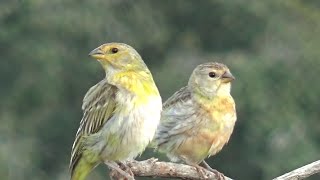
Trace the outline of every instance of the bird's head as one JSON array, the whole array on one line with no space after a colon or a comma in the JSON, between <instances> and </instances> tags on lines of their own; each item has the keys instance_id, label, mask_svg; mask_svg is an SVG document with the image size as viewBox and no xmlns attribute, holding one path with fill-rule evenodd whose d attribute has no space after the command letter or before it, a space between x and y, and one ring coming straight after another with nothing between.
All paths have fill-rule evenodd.
<instances>
[{"instance_id":1,"label":"bird's head","mask_svg":"<svg viewBox=\"0 0 320 180\"><path fill-rule=\"evenodd\" d=\"M226 65L219 63L213 62L209 62L197 66L193 72L189 80L189 87L191 87L191 90L195 91L207 97L212 97L219 94L229 94L230 92L231 86L231 82L235 79Z\"/></svg>"},{"instance_id":2,"label":"bird's head","mask_svg":"<svg viewBox=\"0 0 320 180\"><path fill-rule=\"evenodd\" d=\"M107 73L118 72L123 72L133 70L133 69L137 71L147 69L141 57L135 49L128 45L123 43L106 43L96 48L89 53L89 57L90 56L100 62Z\"/></svg>"}]
</instances>

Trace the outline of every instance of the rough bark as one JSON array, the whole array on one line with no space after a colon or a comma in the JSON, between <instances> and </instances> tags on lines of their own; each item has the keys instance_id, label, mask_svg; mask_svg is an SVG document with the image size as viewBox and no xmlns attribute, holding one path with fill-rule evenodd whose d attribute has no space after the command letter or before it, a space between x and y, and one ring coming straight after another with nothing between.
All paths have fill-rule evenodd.
<instances>
[{"instance_id":1,"label":"rough bark","mask_svg":"<svg viewBox=\"0 0 320 180\"><path fill-rule=\"evenodd\" d=\"M232 180L232 179L222 174L217 171L216 173L206 170L203 171L203 175L196 170L196 168L188 165L168 162L158 162L156 158L152 158L144 161L132 161L125 163L131 170L135 177L156 177L177 179L196 180L210 179L211 180L218 180L223 179L228 180ZM299 168L280 176L273 179L274 180L297 180L304 179L312 175L320 172L320 160L314 162ZM111 179L118 180L124 179L116 170L112 170L110 174Z\"/></svg>"},{"instance_id":2,"label":"rough bark","mask_svg":"<svg viewBox=\"0 0 320 180\"><path fill-rule=\"evenodd\" d=\"M126 164L131 170L135 177L150 177L173 178L177 179L196 180L204 180L202 179L218 180L222 179L227 180L232 180L232 179L228 177L223 175L222 173L216 172L215 173L204 169L203 174L199 173L196 169L197 168L187 165L168 162L160 162L156 160L158 159L153 158L143 161L131 161L126 163ZM121 175L120 175L116 172L113 170L110 174L111 178L114 179L121 179Z\"/></svg>"}]
</instances>

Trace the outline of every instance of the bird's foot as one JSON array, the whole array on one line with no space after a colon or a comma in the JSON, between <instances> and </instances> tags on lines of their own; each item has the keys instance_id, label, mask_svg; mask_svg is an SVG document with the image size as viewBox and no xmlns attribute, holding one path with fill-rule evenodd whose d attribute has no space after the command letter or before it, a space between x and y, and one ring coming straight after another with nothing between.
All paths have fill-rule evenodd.
<instances>
[{"instance_id":1,"label":"bird's foot","mask_svg":"<svg viewBox=\"0 0 320 180\"><path fill-rule=\"evenodd\" d=\"M118 162L118 164L122 170L128 173L133 177L134 177L134 173L132 172L130 167L125 163L121 162Z\"/></svg>"},{"instance_id":2,"label":"bird's foot","mask_svg":"<svg viewBox=\"0 0 320 180\"><path fill-rule=\"evenodd\" d=\"M198 165L195 165L195 167L198 173L202 180L203 179L209 179L209 177L207 176L204 168Z\"/></svg>"},{"instance_id":3,"label":"bird's foot","mask_svg":"<svg viewBox=\"0 0 320 180\"><path fill-rule=\"evenodd\" d=\"M216 175L217 179L221 180L225 180L225 178L224 174L223 174L216 170L211 168L212 169L207 169Z\"/></svg>"},{"instance_id":4,"label":"bird's foot","mask_svg":"<svg viewBox=\"0 0 320 180\"><path fill-rule=\"evenodd\" d=\"M151 158L146 160L148 163L153 164L158 161L158 159L153 157Z\"/></svg>"},{"instance_id":5,"label":"bird's foot","mask_svg":"<svg viewBox=\"0 0 320 180\"><path fill-rule=\"evenodd\" d=\"M210 171L215 174L218 179L221 180L225 180L225 176L223 174L216 170L212 168L204 161L203 160L200 164L200 166Z\"/></svg>"},{"instance_id":6,"label":"bird's foot","mask_svg":"<svg viewBox=\"0 0 320 180\"><path fill-rule=\"evenodd\" d=\"M113 170L114 170L114 171L110 173L110 175L111 179L124 180L134 180L134 176L131 170L130 171L130 167L128 171L126 168L125 172L123 169L122 171L122 167L123 163L118 163L120 164L120 168L118 164L112 161L105 161L107 162L103 162L107 165ZM125 165L124 165L124 166L128 167ZM129 171L129 174L128 172Z\"/></svg>"}]
</instances>

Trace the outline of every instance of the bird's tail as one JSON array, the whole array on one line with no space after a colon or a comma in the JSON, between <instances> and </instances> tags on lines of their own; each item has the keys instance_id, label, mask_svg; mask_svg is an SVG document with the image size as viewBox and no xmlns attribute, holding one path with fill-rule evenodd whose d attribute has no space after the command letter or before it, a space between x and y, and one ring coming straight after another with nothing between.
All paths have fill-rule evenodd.
<instances>
[{"instance_id":1,"label":"bird's tail","mask_svg":"<svg viewBox=\"0 0 320 180\"><path fill-rule=\"evenodd\" d=\"M84 180L91 171L93 169L94 169L96 165L97 167L97 163L91 163L87 162L84 158L80 157L72 164L71 165L70 169L71 171L71 180Z\"/></svg>"}]
</instances>

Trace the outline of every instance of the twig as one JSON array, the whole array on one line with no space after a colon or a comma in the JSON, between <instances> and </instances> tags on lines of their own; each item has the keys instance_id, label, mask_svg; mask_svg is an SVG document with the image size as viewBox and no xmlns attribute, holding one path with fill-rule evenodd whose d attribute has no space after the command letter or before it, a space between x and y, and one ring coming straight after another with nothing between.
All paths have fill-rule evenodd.
<instances>
[{"instance_id":1,"label":"twig","mask_svg":"<svg viewBox=\"0 0 320 180\"><path fill-rule=\"evenodd\" d=\"M135 176L136 177L155 177L170 178L174 178L190 180L203 180L204 178L199 174L195 167L194 167L187 165L168 162L158 162L156 158L152 158L144 161L130 161L126 163L127 167L128 165ZM228 180L232 180L232 179L226 176L224 176L221 172L219 175L214 173L210 171L205 170L204 174L207 178L204 179L215 180L222 179ZM115 176L116 172L111 172L112 176Z\"/></svg>"},{"instance_id":2,"label":"twig","mask_svg":"<svg viewBox=\"0 0 320 180\"><path fill-rule=\"evenodd\" d=\"M285 174L274 179L272 180L297 180L306 178L312 175L320 172L320 160L314 162L297 169L294 170Z\"/></svg>"}]
</instances>

